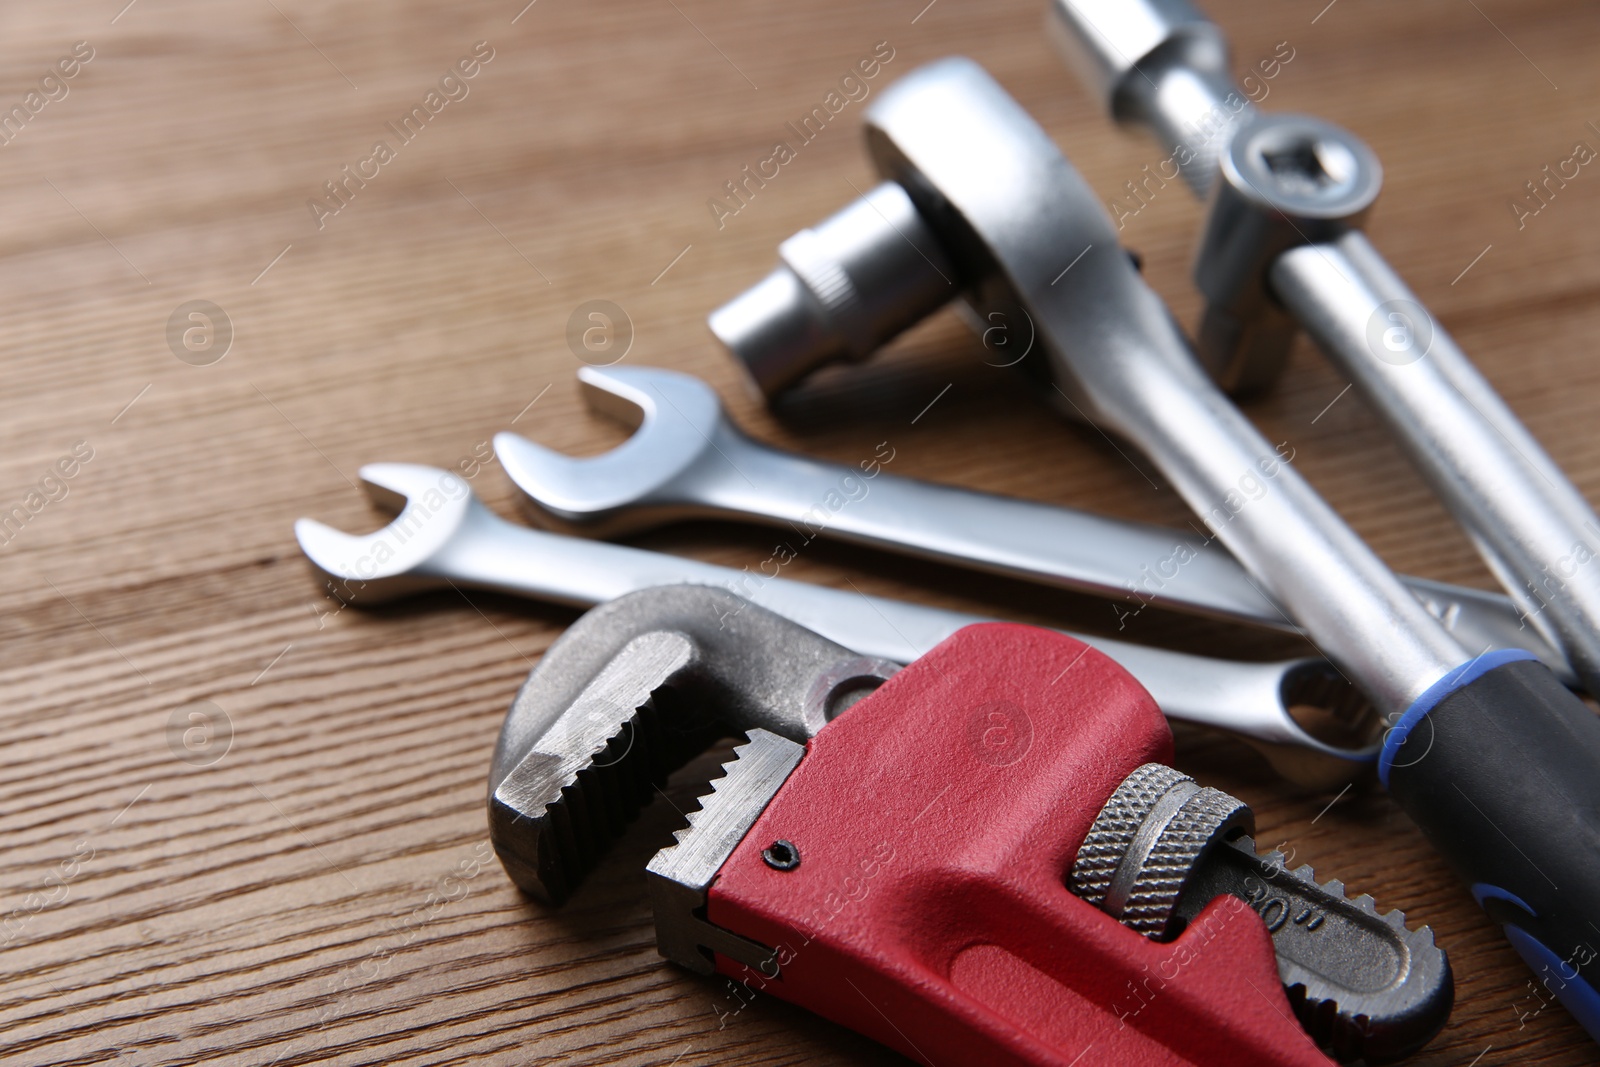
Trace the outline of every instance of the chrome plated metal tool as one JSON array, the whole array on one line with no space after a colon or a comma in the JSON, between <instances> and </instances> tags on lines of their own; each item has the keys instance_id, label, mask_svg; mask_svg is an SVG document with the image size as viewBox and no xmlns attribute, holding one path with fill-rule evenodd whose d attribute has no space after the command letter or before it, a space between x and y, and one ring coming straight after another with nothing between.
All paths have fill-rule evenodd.
<instances>
[{"instance_id":1,"label":"chrome plated metal tool","mask_svg":"<svg viewBox=\"0 0 1600 1067\"><path fill-rule=\"evenodd\" d=\"M359 475L374 501L398 515L389 525L366 535L351 535L305 517L294 528L303 552L325 577L330 592L353 605L371 605L416 592L446 588L486 589L558 604L587 608L651 586L690 583L730 590L861 654L900 663L912 661L963 626L982 621L981 617L723 567L671 555L528 529L503 520L487 508L456 473L414 464L364 465ZM1363 726L1370 722L1367 700L1324 661L1312 658L1263 663L1225 661L1084 635L1080 639L1111 656L1131 672L1173 718L1229 733L1257 748L1290 780L1315 789L1342 782L1369 768L1378 747ZM1305 705L1329 712L1358 740L1348 745L1317 737L1296 720L1291 710Z\"/></svg>"},{"instance_id":2,"label":"chrome plated metal tool","mask_svg":"<svg viewBox=\"0 0 1600 1067\"><path fill-rule=\"evenodd\" d=\"M739 517L761 520L788 531L800 547L820 535L1105 597L1120 603L1119 624L1149 605L1298 633L1297 626L1215 539L1199 530L1178 530L898 476L887 470L879 454L853 468L778 450L748 437L728 418L711 386L688 374L656 367L582 368L578 373L588 405L637 428L632 439L606 454L584 458L566 456L508 431L495 435L495 451L508 476L525 494L538 523L564 532L609 537L684 518ZM1534 630L1521 624L1519 610L1504 595L1405 576L1402 581L1466 648L1526 648L1570 682L1574 679L1562 656Z\"/></svg>"},{"instance_id":3,"label":"chrome plated metal tool","mask_svg":"<svg viewBox=\"0 0 1600 1067\"><path fill-rule=\"evenodd\" d=\"M857 233L833 265L851 282L850 301L870 307L877 297L867 278L850 275L853 250L875 241L946 275L945 297L962 293L979 316L1010 308L1035 328L1039 350L1021 363L1071 413L1138 444L1207 526L1330 658L1371 697L1390 727L1379 758L1379 778L1472 888L1476 898L1536 972L1560 968L1563 1001L1594 1035L1600 1035L1600 957L1590 951L1600 900L1600 720L1545 667L1522 649L1466 650L1414 597L1222 392L1123 250L1098 199L1038 125L975 63L953 58L923 66L882 91L865 113L868 147L884 183L873 196L906 198L923 221L921 231ZM808 369L841 355L829 339L842 303L820 299L790 264L799 295L774 303L770 281L712 315L712 327L761 382L769 365ZM815 344L779 346L763 317L774 323L816 318ZM931 283L921 291L929 312L942 301Z\"/></svg>"},{"instance_id":4,"label":"chrome plated metal tool","mask_svg":"<svg viewBox=\"0 0 1600 1067\"><path fill-rule=\"evenodd\" d=\"M1069 64L1117 121L1153 135L1194 193L1211 204L1192 274L1207 303L1197 342L1202 364L1227 389L1253 389L1273 381L1281 371L1298 324L1316 341L1383 419L1423 476L1467 532L1496 577L1521 606L1524 617L1562 650L1588 689L1600 695L1600 519L1580 492L1359 228L1383 181L1379 159L1355 134L1317 118L1258 111L1232 78L1225 34L1186 0L1051 0L1049 20Z\"/></svg>"}]
</instances>

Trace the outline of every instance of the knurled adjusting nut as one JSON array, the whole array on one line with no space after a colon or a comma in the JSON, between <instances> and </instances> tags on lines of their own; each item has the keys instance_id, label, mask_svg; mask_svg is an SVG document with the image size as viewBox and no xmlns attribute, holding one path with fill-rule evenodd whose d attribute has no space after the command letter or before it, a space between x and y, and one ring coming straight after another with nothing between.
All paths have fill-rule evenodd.
<instances>
[{"instance_id":1,"label":"knurled adjusting nut","mask_svg":"<svg viewBox=\"0 0 1600 1067\"><path fill-rule=\"evenodd\" d=\"M1253 813L1245 803L1217 789L1199 786L1192 778L1164 764L1150 763L1138 767L1120 784L1098 814L1076 858L1068 880L1071 891L1144 935L1157 939L1167 933L1181 894L1197 864L1210 848L1239 832L1253 832Z\"/></svg>"}]
</instances>

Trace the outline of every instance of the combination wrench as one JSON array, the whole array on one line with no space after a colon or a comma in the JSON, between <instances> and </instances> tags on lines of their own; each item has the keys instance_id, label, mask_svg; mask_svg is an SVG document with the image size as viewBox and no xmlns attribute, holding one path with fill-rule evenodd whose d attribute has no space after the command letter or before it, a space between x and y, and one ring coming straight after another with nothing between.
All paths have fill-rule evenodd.
<instances>
[{"instance_id":1,"label":"combination wrench","mask_svg":"<svg viewBox=\"0 0 1600 1067\"><path fill-rule=\"evenodd\" d=\"M1425 479L1465 529L1497 578L1523 608L1524 615L1562 650L1592 694L1600 690L1600 517L1359 228L1382 183L1381 166L1370 148L1349 131L1313 117L1258 112L1231 79L1227 39L1189 0L1051 0L1050 25L1065 57L1097 99L1121 123L1146 129L1170 155L1159 167L1211 204L1192 273L1207 303L1197 340L1201 361L1225 388L1252 389L1273 381L1285 364L1297 320L1384 420Z\"/></svg>"},{"instance_id":2,"label":"combination wrench","mask_svg":"<svg viewBox=\"0 0 1600 1067\"><path fill-rule=\"evenodd\" d=\"M682 518L735 516L766 521L795 533L799 547L822 535L1121 601L1118 629L1147 604L1298 633L1293 622L1219 543L1194 533L897 476L884 469L881 455L856 467L829 463L772 448L747 436L727 417L714 389L691 375L655 367L580 368L582 393L589 406L635 427L633 438L606 454L581 458L567 456L507 431L494 436L495 454L541 524L565 532L611 537ZM1503 595L1405 576L1404 583L1468 648L1525 648L1570 682L1566 661L1535 631L1522 625L1516 607Z\"/></svg>"},{"instance_id":3,"label":"combination wrench","mask_svg":"<svg viewBox=\"0 0 1600 1067\"><path fill-rule=\"evenodd\" d=\"M390 524L368 535L351 535L306 517L297 521L294 532L302 550L340 600L362 606L429 589L471 587L584 609L654 585L699 584L725 589L864 655L907 664L964 626L991 619L728 568L656 552L529 529L499 518L453 472L411 464L382 463L363 466L359 475L374 503L398 515ZM1072 635L1112 657L1141 682L1169 717L1235 735L1257 749L1289 780L1314 789L1345 782L1371 764L1376 746L1343 747L1310 734L1291 714L1292 707L1319 707L1359 733L1367 702L1324 661L1313 658L1261 663L1224 661L1096 637Z\"/></svg>"},{"instance_id":4,"label":"combination wrench","mask_svg":"<svg viewBox=\"0 0 1600 1067\"><path fill-rule=\"evenodd\" d=\"M830 243L819 226L799 256L786 255L778 274L712 316L712 328L767 387L841 356L855 356L882 339L870 279L888 259L902 264L901 282L888 297L901 319L912 294L929 313L961 294L979 317L1012 308L1034 326L1039 350L1020 364L1071 412L1133 442L1154 461L1188 504L1326 655L1364 689L1390 727L1379 755L1379 778L1471 887L1474 896L1536 973L1580 958L1600 913L1600 720L1546 668L1523 650L1464 650L1221 391L1123 249L1099 200L1039 126L976 63L958 57L923 66L883 90L864 115L869 152L884 183L870 193L874 204L900 202L921 226L893 226L889 212L852 210L847 240ZM1600 1036L1600 958L1591 953L1558 995L1593 1035ZM794 341L776 341L789 323L808 323Z\"/></svg>"}]
</instances>

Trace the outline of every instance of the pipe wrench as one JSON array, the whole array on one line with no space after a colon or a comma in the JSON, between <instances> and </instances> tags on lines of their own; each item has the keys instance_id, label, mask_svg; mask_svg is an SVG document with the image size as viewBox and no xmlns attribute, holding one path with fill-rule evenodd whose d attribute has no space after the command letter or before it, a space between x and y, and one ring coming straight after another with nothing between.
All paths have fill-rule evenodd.
<instances>
[{"instance_id":1,"label":"pipe wrench","mask_svg":"<svg viewBox=\"0 0 1600 1067\"><path fill-rule=\"evenodd\" d=\"M966 626L906 668L860 655L722 590L680 585L636 592L590 611L548 650L513 702L495 753L489 783L490 836L508 874L527 894L560 905L665 777L720 736L747 738L685 829L647 865L660 953L691 970L799 1004L924 1062L1003 1064L1328 1064L1327 1054L1382 1063L1421 1048L1445 1022L1454 996L1449 962L1427 928L1408 929L1400 912L1380 916L1370 900L1254 850L1249 807L1170 768L1171 736L1153 699L1114 661L1067 635L1009 623Z\"/></svg>"}]
</instances>

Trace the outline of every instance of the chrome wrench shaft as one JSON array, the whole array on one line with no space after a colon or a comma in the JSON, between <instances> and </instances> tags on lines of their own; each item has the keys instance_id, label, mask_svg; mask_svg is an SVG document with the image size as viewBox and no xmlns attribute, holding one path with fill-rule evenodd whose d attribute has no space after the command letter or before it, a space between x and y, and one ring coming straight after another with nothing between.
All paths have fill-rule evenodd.
<instances>
[{"instance_id":1,"label":"chrome wrench shaft","mask_svg":"<svg viewBox=\"0 0 1600 1067\"><path fill-rule=\"evenodd\" d=\"M566 532L608 537L687 517L748 518L773 523L796 552L816 537L828 537L1109 598L1121 632L1146 604L1298 633L1293 621L1211 534L1198 524L1186 531L903 477L886 468L895 453L887 442L853 468L768 447L745 434L728 417L712 387L688 374L658 368L616 366L578 371L589 405L637 427L628 442L600 456L573 458L506 431L495 436L496 454L541 524ZM1403 576L1402 580L1468 649L1522 647L1570 680L1567 664L1502 594Z\"/></svg>"},{"instance_id":2,"label":"chrome wrench shaft","mask_svg":"<svg viewBox=\"0 0 1600 1067\"><path fill-rule=\"evenodd\" d=\"M443 587L473 587L585 608L655 585L700 584L722 587L864 655L907 664L964 626L987 618L737 570L665 554L528 529L498 518L453 473L424 466L386 463L363 466L360 475L377 502L401 513L388 527L357 537L305 518L296 523L296 537L307 556L329 580L336 595L360 606L407 593ZM1323 786L1368 764L1372 748L1341 748L1313 737L1288 714L1297 693L1330 684L1339 703L1340 679L1321 660L1305 659L1265 663L1223 661L1095 637L1074 635L1115 659L1141 682L1170 717L1235 734L1264 752L1285 775L1306 785Z\"/></svg>"}]
</instances>

